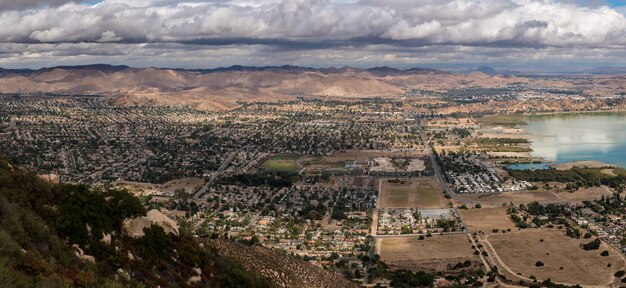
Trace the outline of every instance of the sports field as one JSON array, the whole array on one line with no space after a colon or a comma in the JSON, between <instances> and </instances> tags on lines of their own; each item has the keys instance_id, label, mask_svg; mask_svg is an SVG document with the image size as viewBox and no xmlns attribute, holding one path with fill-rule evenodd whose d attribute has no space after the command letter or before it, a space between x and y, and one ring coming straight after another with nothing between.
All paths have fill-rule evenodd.
<instances>
[{"instance_id":1,"label":"sports field","mask_svg":"<svg viewBox=\"0 0 626 288\"><path fill-rule=\"evenodd\" d=\"M298 170L297 160L302 156L299 155L277 155L270 158L260 166L268 171L279 172L297 172Z\"/></svg>"}]
</instances>

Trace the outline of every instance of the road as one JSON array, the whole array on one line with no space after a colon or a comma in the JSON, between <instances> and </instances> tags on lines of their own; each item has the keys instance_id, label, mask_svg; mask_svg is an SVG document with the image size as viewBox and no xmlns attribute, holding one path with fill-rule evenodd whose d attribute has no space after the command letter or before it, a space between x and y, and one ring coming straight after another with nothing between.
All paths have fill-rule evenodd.
<instances>
[{"instance_id":1,"label":"road","mask_svg":"<svg viewBox=\"0 0 626 288\"><path fill-rule=\"evenodd\" d=\"M9 129L10 130L14 130L16 127L16 117L14 116L10 118Z\"/></svg>"},{"instance_id":2,"label":"road","mask_svg":"<svg viewBox=\"0 0 626 288\"><path fill-rule=\"evenodd\" d=\"M379 180L378 184L378 195L376 199L375 207L372 213L372 221L370 229L370 236L372 236L370 242L370 249L368 253L371 260L376 253L376 240L378 221L378 212L382 187L382 180ZM365 269L363 285L368 284L369 277L369 273L368 271L371 267L371 262L368 262L366 269Z\"/></svg>"},{"instance_id":3,"label":"road","mask_svg":"<svg viewBox=\"0 0 626 288\"><path fill-rule=\"evenodd\" d=\"M428 142L428 139L424 130L420 123L419 129L424 147L429 157L436 177L440 182L444 188L448 195L449 195L456 200L462 203L469 204L473 204L473 201L461 196L453 191L448 184L446 179L441 168L436 160L434 153L432 148Z\"/></svg>"},{"instance_id":4,"label":"road","mask_svg":"<svg viewBox=\"0 0 626 288\"><path fill-rule=\"evenodd\" d=\"M192 201L199 200L200 198L208 189L218 178L226 169L230 163L240 152L249 147L249 145L245 145L247 146L242 147L236 151L231 154L222 164L216 172L212 174L210 180L200 189L196 192L192 198Z\"/></svg>"}]
</instances>

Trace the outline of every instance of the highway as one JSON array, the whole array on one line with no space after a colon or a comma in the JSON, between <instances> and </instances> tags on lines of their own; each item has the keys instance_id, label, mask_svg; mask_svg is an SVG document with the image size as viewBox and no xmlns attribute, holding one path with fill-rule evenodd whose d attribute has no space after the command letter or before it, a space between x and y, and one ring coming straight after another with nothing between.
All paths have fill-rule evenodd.
<instances>
[{"instance_id":1,"label":"highway","mask_svg":"<svg viewBox=\"0 0 626 288\"><path fill-rule=\"evenodd\" d=\"M222 164L216 172L212 174L210 180L200 189L196 192L192 198L192 201L195 201L200 199L200 198L208 189L218 178L226 169L230 163L240 152L249 147L249 145L245 145L247 146L242 147L236 151L231 154Z\"/></svg>"}]
</instances>

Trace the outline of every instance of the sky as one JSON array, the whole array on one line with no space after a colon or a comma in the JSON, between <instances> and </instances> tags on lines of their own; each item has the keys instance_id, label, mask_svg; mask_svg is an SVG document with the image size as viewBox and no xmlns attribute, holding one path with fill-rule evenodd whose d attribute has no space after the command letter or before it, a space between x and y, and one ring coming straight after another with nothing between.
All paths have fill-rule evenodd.
<instances>
[{"instance_id":1,"label":"sky","mask_svg":"<svg viewBox=\"0 0 626 288\"><path fill-rule=\"evenodd\" d=\"M266 66L271 65L294 65L316 67L360 67L389 66L402 68L427 67L453 70L479 66L487 66L516 71L570 71L598 67L626 67L626 0L104 0L100 1L60 0L0 0L0 68L34 68L64 65L80 65L98 63L127 65L137 67L208 68L236 65Z\"/></svg>"}]
</instances>

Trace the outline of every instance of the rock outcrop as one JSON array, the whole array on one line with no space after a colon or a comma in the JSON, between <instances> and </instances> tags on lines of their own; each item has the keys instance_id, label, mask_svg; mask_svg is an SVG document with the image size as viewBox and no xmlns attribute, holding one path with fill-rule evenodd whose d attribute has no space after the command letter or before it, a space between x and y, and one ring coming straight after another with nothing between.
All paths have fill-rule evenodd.
<instances>
[{"instance_id":1,"label":"rock outcrop","mask_svg":"<svg viewBox=\"0 0 626 288\"><path fill-rule=\"evenodd\" d=\"M176 222L166 216L158 210L154 209L147 213L147 215L131 219L126 219L123 224L122 230L124 234L134 238L140 238L144 236L143 229L149 227L154 224L160 226L166 233L170 234L179 235L179 228Z\"/></svg>"}]
</instances>

